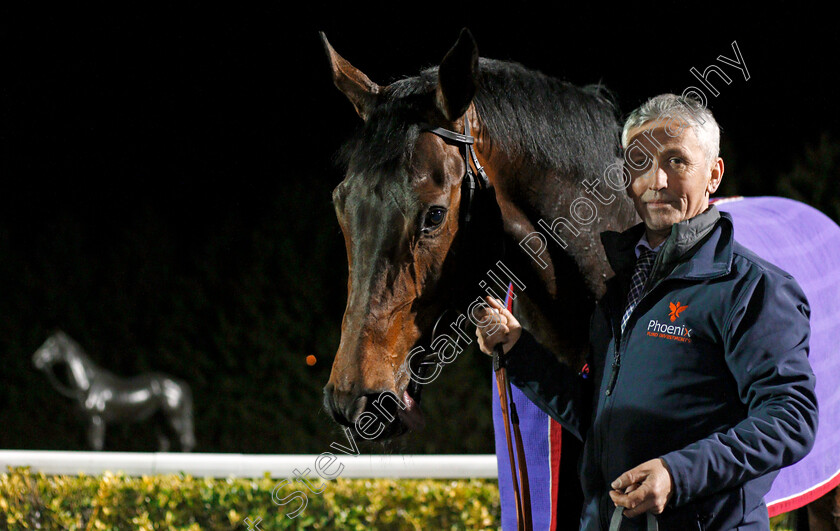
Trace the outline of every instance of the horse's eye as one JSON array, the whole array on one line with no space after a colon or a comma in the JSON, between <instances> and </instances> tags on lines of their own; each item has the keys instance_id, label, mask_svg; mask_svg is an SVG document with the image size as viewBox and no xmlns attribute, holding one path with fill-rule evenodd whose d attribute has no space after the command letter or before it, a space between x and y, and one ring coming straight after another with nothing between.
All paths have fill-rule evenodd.
<instances>
[{"instance_id":1,"label":"horse's eye","mask_svg":"<svg viewBox=\"0 0 840 531\"><path fill-rule=\"evenodd\" d=\"M442 208L438 207L432 207L427 213L425 217L424 224L425 228L433 228L441 224L444 220L446 211Z\"/></svg>"}]
</instances>

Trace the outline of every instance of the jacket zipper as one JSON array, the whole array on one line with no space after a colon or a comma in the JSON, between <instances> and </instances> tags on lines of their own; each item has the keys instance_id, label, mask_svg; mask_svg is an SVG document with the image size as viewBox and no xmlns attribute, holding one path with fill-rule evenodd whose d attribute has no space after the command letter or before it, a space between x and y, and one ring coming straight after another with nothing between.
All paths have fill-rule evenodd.
<instances>
[{"instance_id":1,"label":"jacket zipper","mask_svg":"<svg viewBox=\"0 0 840 531\"><path fill-rule=\"evenodd\" d=\"M610 396L614 390L621 364L621 356L623 353L627 338L621 333L620 322L617 330L614 321L610 315L610 324L613 330L614 339L614 354L610 377L606 391L606 396ZM627 327L626 329L628 337L632 328L631 323L632 318L643 301L660 285L669 277L659 279L649 290L643 291L642 295L628 318ZM651 274L655 269L657 263L656 261L651 270Z\"/></svg>"},{"instance_id":2,"label":"jacket zipper","mask_svg":"<svg viewBox=\"0 0 840 531\"><path fill-rule=\"evenodd\" d=\"M620 322L623 313L618 315L618 324L617 326L609 304L608 303L609 320L614 339L613 344L613 359L610 376L605 394L609 396L611 395L617 380L618 373L620 369L621 359L621 348L624 341L621 333Z\"/></svg>"},{"instance_id":3,"label":"jacket zipper","mask_svg":"<svg viewBox=\"0 0 840 531\"><path fill-rule=\"evenodd\" d=\"M620 357L619 350L621 342L621 338L620 335L616 335L616 331L614 328L613 332L615 338L613 343L614 349L613 354L613 361L611 367L611 372L606 391L606 396L610 396L615 385L620 367Z\"/></svg>"}]
</instances>

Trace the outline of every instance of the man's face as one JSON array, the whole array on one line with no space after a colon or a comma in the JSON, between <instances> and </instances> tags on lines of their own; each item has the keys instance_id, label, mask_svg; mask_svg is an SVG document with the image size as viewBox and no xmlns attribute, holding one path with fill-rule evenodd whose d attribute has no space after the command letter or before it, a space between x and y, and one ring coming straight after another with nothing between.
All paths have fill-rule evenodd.
<instances>
[{"instance_id":1,"label":"man's face","mask_svg":"<svg viewBox=\"0 0 840 531\"><path fill-rule=\"evenodd\" d=\"M673 224L693 217L703 212L708 206L709 195L717 189L723 173L723 161L719 158L711 164L707 161L705 153L692 128L686 127L678 134L672 130L668 132L661 122L653 121L629 131L626 158L631 181L628 191L635 204L636 209L650 232L664 236L670 233L670 228Z\"/></svg>"}]
</instances>

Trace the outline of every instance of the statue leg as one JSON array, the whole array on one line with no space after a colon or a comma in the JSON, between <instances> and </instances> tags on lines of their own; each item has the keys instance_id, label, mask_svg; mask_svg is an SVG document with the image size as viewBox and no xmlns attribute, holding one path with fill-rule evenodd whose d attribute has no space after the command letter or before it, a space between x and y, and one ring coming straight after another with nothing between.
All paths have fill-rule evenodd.
<instances>
[{"instance_id":1,"label":"statue leg","mask_svg":"<svg viewBox=\"0 0 840 531\"><path fill-rule=\"evenodd\" d=\"M193 406L192 395L189 386L185 383L169 379L164 382L166 400L162 406L162 411L165 415L168 423L177 436L181 452L189 452L193 450L196 444L193 423Z\"/></svg>"},{"instance_id":2,"label":"statue leg","mask_svg":"<svg viewBox=\"0 0 840 531\"><path fill-rule=\"evenodd\" d=\"M105 427L105 423L101 416L96 415L90 417L87 434L90 447L95 451L102 451L104 447Z\"/></svg>"},{"instance_id":3,"label":"statue leg","mask_svg":"<svg viewBox=\"0 0 840 531\"><path fill-rule=\"evenodd\" d=\"M170 441L165 432L164 428L156 423L155 430L158 443L158 452L169 452L171 446Z\"/></svg>"},{"instance_id":4,"label":"statue leg","mask_svg":"<svg viewBox=\"0 0 840 531\"><path fill-rule=\"evenodd\" d=\"M183 452L190 452L195 448L196 443L191 414L184 424L184 431L181 433L180 438L181 448Z\"/></svg>"},{"instance_id":5,"label":"statue leg","mask_svg":"<svg viewBox=\"0 0 840 531\"><path fill-rule=\"evenodd\" d=\"M179 437L180 449L183 452L191 452L195 445L195 439L193 425L192 413L191 408L182 407L180 410L171 412L169 418L170 424Z\"/></svg>"},{"instance_id":6,"label":"statue leg","mask_svg":"<svg viewBox=\"0 0 840 531\"><path fill-rule=\"evenodd\" d=\"M178 435L181 452L191 452L194 448L196 443L194 434L192 400L190 391L186 388L181 396L180 402L169 414L169 420L172 427Z\"/></svg>"},{"instance_id":7,"label":"statue leg","mask_svg":"<svg viewBox=\"0 0 840 531\"><path fill-rule=\"evenodd\" d=\"M840 530L840 487L837 487L808 505L808 519L810 531L836 531Z\"/></svg>"}]
</instances>

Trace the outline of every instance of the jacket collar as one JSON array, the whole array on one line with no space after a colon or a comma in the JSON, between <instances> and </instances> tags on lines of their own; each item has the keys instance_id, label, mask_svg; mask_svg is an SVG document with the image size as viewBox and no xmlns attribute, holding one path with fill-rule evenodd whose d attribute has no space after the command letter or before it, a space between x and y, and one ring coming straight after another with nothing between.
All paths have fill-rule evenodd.
<instances>
[{"instance_id":1,"label":"jacket collar","mask_svg":"<svg viewBox=\"0 0 840 531\"><path fill-rule=\"evenodd\" d=\"M711 278L728 273L731 269L733 246L733 224L729 214L719 212L715 205L710 205L708 209L694 217L675 224L671 228L671 232L658 254L650 277L663 277L668 274L685 278ZM600 234L610 265L617 274L631 274L636 260L634 248L646 229L643 222L623 232L608 231Z\"/></svg>"}]
</instances>

